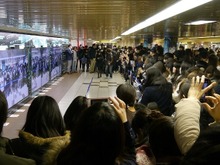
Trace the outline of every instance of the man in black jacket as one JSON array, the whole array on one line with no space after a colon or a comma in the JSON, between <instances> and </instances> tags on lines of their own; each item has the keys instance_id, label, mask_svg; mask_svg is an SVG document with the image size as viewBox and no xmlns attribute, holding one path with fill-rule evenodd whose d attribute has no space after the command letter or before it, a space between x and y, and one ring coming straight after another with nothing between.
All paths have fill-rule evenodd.
<instances>
[{"instance_id":1,"label":"man in black jacket","mask_svg":"<svg viewBox=\"0 0 220 165\"><path fill-rule=\"evenodd\" d=\"M90 66L90 73L93 73L95 70L96 56L96 48L97 50L96 46L97 48L96 44L93 44L89 51Z\"/></svg>"}]
</instances>

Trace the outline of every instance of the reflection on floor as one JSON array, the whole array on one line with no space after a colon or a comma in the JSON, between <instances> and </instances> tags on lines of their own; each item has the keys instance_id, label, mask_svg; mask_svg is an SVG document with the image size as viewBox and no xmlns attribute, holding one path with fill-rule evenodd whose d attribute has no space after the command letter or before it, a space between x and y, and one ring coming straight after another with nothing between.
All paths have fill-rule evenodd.
<instances>
[{"instance_id":1,"label":"reflection on floor","mask_svg":"<svg viewBox=\"0 0 220 165\"><path fill-rule=\"evenodd\" d=\"M61 77L56 78L50 85L45 88L42 88L36 96L33 96L33 98L39 95L47 95L51 96L58 102L62 115L63 115L71 102L75 97L81 95L91 99L96 98L106 98L110 96L115 96L116 89L119 84L125 83L124 79L120 73L114 73L112 78L107 78L103 75L101 78L97 78L97 73L92 73L82 72L84 73L65 74ZM14 114L10 115L4 127L2 135L9 138L14 138L18 137L18 132L24 124L26 117L27 110L30 105L31 101L22 106L21 108L15 110Z\"/></svg>"}]
</instances>

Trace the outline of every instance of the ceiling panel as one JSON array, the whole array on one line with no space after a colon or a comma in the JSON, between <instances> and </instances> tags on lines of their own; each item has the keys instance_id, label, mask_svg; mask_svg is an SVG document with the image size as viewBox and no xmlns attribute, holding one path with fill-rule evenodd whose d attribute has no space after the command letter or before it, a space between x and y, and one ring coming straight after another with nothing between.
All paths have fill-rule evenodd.
<instances>
[{"instance_id":1,"label":"ceiling panel","mask_svg":"<svg viewBox=\"0 0 220 165\"><path fill-rule=\"evenodd\" d=\"M20 0L2 0L0 6L0 25L4 26L13 27L41 32L48 34L68 37L73 38L85 38L95 40L105 40L112 39L119 35L141 21L142 21L175 2L176 0L116 0L109 1L99 0ZM212 17L220 21L220 0L214 0L213 2L188 12L175 17L176 23L182 23L199 18L210 18ZM163 33L165 23L161 22L154 26L135 33L135 35L141 35L147 32L156 34L159 32Z\"/></svg>"}]
</instances>

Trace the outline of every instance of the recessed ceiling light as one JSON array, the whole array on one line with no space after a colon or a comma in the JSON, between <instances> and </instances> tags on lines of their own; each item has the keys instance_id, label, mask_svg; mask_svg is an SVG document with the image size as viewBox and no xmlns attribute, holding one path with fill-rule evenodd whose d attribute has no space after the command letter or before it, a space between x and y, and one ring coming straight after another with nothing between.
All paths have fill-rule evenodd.
<instances>
[{"instance_id":1,"label":"recessed ceiling light","mask_svg":"<svg viewBox=\"0 0 220 165\"><path fill-rule=\"evenodd\" d=\"M215 21L201 20L197 21L195 21L188 23L184 24L187 25L199 25L213 23L217 21Z\"/></svg>"}]
</instances>

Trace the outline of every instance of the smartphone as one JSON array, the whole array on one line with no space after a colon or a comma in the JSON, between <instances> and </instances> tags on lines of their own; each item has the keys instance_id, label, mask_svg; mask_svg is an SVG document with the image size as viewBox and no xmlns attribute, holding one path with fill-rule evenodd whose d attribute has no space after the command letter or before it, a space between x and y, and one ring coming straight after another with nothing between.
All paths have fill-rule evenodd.
<instances>
[{"instance_id":1,"label":"smartphone","mask_svg":"<svg viewBox=\"0 0 220 165\"><path fill-rule=\"evenodd\" d=\"M200 97L200 102L205 102L206 101L205 96L211 96L213 92L211 88L209 91L202 95L201 99ZM211 84L211 80L207 78L206 77L202 88L203 89L207 87Z\"/></svg>"}]
</instances>

